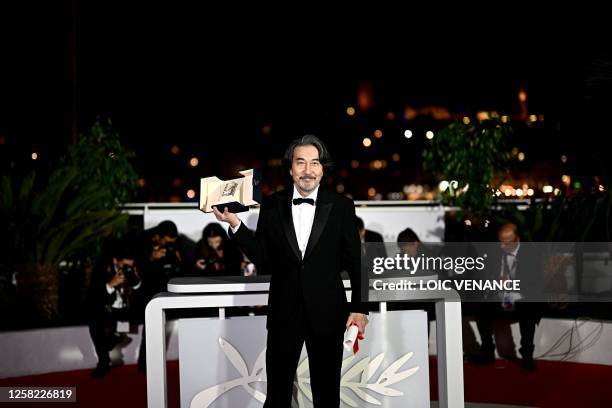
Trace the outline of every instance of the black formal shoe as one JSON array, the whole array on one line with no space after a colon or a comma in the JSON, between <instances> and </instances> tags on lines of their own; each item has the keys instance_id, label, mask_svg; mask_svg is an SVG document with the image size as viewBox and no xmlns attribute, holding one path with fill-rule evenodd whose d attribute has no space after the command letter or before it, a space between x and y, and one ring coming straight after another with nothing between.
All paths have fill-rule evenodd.
<instances>
[{"instance_id":1,"label":"black formal shoe","mask_svg":"<svg viewBox=\"0 0 612 408\"><path fill-rule=\"evenodd\" d=\"M521 367L526 370L534 370L538 367L537 366L533 357L523 357L521 361Z\"/></svg>"},{"instance_id":2,"label":"black formal shoe","mask_svg":"<svg viewBox=\"0 0 612 408\"><path fill-rule=\"evenodd\" d=\"M494 363L496 360L494 352L488 352L480 351L479 353L475 354L468 355L468 361L469 361L474 364L479 365L486 365Z\"/></svg>"},{"instance_id":3,"label":"black formal shoe","mask_svg":"<svg viewBox=\"0 0 612 408\"><path fill-rule=\"evenodd\" d=\"M138 360L137 367L138 371L143 372L141 373L146 373L146 360Z\"/></svg>"},{"instance_id":4,"label":"black formal shoe","mask_svg":"<svg viewBox=\"0 0 612 408\"><path fill-rule=\"evenodd\" d=\"M91 378L101 378L107 375L111 372L111 368L110 363L98 363L95 369L90 374Z\"/></svg>"},{"instance_id":5,"label":"black formal shoe","mask_svg":"<svg viewBox=\"0 0 612 408\"><path fill-rule=\"evenodd\" d=\"M123 333L119 334L114 334L112 338L108 347L109 352L110 351L116 347L118 345L120 345L122 349L123 348L130 344L132 342L132 338Z\"/></svg>"}]
</instances>

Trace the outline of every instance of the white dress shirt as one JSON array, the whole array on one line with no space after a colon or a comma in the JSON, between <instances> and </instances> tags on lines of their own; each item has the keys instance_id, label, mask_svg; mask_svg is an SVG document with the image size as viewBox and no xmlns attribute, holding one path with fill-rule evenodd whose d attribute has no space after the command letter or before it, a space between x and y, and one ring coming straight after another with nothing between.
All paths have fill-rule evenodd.
<instances>
[{"instance_id":1,"label":"white dress shirt","mask_svg":"<svg viewBox=\"0 0 612 408\"><path fill-rule=\"evenodd\" d=\"M310 198L314 200L315 205L312 205L305 203L297 205L292 205L292 213L293 223L299 248L302 255L302 259L304 258L308 242L312 229L315 213L317 196L319 187L317 186L314 191L304 198ZM298 198L302 198L296 187L294 186L292 199Z\"/></svg>"},{"instance_id":2,"label":"white dress shirt","mask_svg":"<svg viewBox=\"0 0 612 408\"><path fill-rule=\"evenodd\" d=\"M520 242L513 251L508 253L504 252L505 256L508 266L509 276L505 279L516 279L517 257L518 252L520 248ZM516 301L522 299L522 295L518 292L509 291L511 292L502 291L501 295L502 299L502 304L505 309L513 309L513 306ZM504 278L504 256L502 253L501 269L500 274L500 278Z\"/></svg>"},{"instance_id":3,"label":"white dress shirt","mask_svg":"<svg viewBox=\"0 0 612 408\"><path fill-rule=\"evenodd\" d=\"M115 292L115 298L111 307L115 309L122 309L124 306L123 295L123 291L124 293L123 287L119 287L119 289L112 287L107 283L106 288L108 294L111 295ZM139 283L131 288L135 290L139 289L141 285L140 280ZM118 273L118 269L115 264L113 267L116 275Z\"/></svg>"},{"instance_id":4,"label":"white dress shirt","mask_svg":"<svg viewBox=\"0 0 612 408\"><path fill-rule=\"evenodd\" d=\"M508 279L515 279L516 277L517 255L520 248L520 243L518 243L515 249L511 252L504 252L506 255L506 259L508 266L509 274ZM500 276L500 278L503 274L504 270L504 257L502 253Z\"/></svg>"},{"instance_id":5,"label":"white dress shirt","mask_svg":"<svg viewBox=\"0 0 612 408\"><path fill-rule=\"evenodd\" d=\"M316 187L315 190L306 197L302 197L294 185L292 198L310 198L314 200L315 205L312 205L305 203L297 205L292 205L292 218L298 244L303 259L311 232L313 225L319 186ZM241 220L235 228L230 226L233 233L236 233L242 223Z\"/></svg>"}]
</instances>

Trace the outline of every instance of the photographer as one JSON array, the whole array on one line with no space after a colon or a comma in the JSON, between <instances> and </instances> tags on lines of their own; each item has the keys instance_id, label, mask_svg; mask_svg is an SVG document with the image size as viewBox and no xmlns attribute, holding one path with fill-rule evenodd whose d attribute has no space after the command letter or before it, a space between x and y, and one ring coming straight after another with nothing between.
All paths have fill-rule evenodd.
<instances>
[{"instance_id":1,"label":"photographer","mask_svg":"<svg viewBox=\"0 0 612 408\"><path fill-rule=\"evenodd\" d=\"M111 369L109 352L119 343L128 343L132 340L124 334L117 334L117 322L125 322L136 323L138 316L138 309L136 305L142 284L138 271L135 265L135 258L130 250L122 245L116 243L110 252L109 260L94 272L89 300L90 304L90 317L89 330L98 358L98 364L91 374L91 378L100 378L110 373Z\"/></svg>"},{"instance_id":2,"label":"photographer","mask_svg":"<svg viewBox=\"0 0 612 408\"><path fill-rule=\"evenodd\" d=\"M171 278L188 275L191 269L194 243L187 237L179 233L176 224L171 221L167 220L161 222L155 227L144 231L140 253L139 263L141 271L142 283L142 294L143 300L140 312L141 320L144 320L144 306L158 293L167 291L167 284ZM138 366L141 371L146 371L145 329L143 325L142 334L142 342L139 355Z\"/></svg>"},{"instance_id":3,"label":"photographer","mask_svg":"<svg viewBox=\"0 0 612 408\"><path fill-rule=\"evenodd\" d=\"M241 262L243 257L239 250L229 239L225 231L221 225L217 223L209 223L203 230L201 239L196 245L194 256L195 261L194 266L195 273L200 276L235 276L242 275L241 268Z\"/></svg>"},{"instance_id":4,"label":"photographer","mask_svg":"<svg viewBox=\"0 0 612 408\"><path fill-rule=\"evenodd\" d=\"M143 244L140 255L142 259L141 266L146 295L150 298L157 293L166 291L167 283L170 278L188 275L193 263L193 255L194 242L182 234L179 234L176 225L171 221L167 220L162 222L155 227L144 231Z\"/></svg>"}]
</instances>

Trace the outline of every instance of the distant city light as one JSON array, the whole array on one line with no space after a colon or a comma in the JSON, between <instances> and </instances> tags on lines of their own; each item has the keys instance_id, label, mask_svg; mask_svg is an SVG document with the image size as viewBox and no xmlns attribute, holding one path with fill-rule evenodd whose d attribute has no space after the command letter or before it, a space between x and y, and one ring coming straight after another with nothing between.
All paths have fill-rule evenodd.
<instances>
[{"instance_id":1,"label":"distant city light","mask_svg":"<svg viewBox=\"0 0 612 408\"><path fill-rule=\"evenodd\" d=\"M519 152L521 153L518 153L518 160L520 161L524 161L525 159L525 154L523 152Z\"/></svg>"},{"instance_id":2,"label":"distant city light","mask_svg":"<svg viewBox=\"0 0 612 408\"><path fill-rule=\"evenodd\" d=\"M519 196L523 196L523 190L519 188L520 189L516 189L516 195Z\"/></svg>"},{"instance_id":3,"label":"distant city light","mask_svg":"<svg viewBox=\"0 0 612 408\"><path fill-rule=\"evenodd\" d=\"M561 161L562 163L566 163L568 159L566 155L562 155L561 157Z\"/></svg>"},{"instance_id":4,"label":"distant city light","mask_svg":"<svg viewBox=\"0 0 612 408\"><path fill-rule=\"evenodd\" d=\"M336 191L340 194L342 194L343 193L345 189L344 185L340 183L336 187Z\"/></svg>"},{"instance_id":5,"label":"distant city light","mask_svg":"<svg viewBox=\"0 0 612 408\"><path fill-rule=\"evenodd\" d=\"M529 188L527 191L527 195L529 196L533 196L535 192L534 191L533 189Z\"/></svg>"},{"instance_id":6,"label":"distant city light","mask_svg":"<svg viewBox=\"0 0 612 408\"><path fill-rule=\"evenodd\" d=\"M412 137L413 136L413 132L410 130L405 130L404 133L404 137L408 139Z\"/></svg>"},{"instance_id":7,"label":"distant city light","mask_svg":"<svg viewBox=\"0 0 612 408\"><path fill-rule=\"evenodd\" d=\"M177 145L173 145L170 150L172 154L176 155L180 153L180 147Z\"/></svg>"},{"instance_id":8,"label":"distant city light","mask_svg":"<svg viewBox=\"0 0 612 408\"><path fill-rule=\"evenodd\" d=\"M571 181L571 177L568 175L563 175L561 179L564 184L569 186L569 185Z\"/></svg>"},{"instance_id":9,"label":"distant city light","mask_svg":"<svg viewBox=\"0 0 612 408\"><path fill-rule=\"evenodd\" d=\"M476 115L477 119L481 121L488 120L490 117L489 112L483 111L478 111Z\"/></svg>"},{"instance_id":10,"label":"distant city light","mask_svg":"<svg viewBox=\"0 0 612 408\"><path fill-rule=\"evenodd\" d=\"M143 178L139 178L137 181L137 185L141 188L145 187L146 183L146 180Z\"/></svg>"},{"instance_id":11,"label":"distant city light","mask_svg":"<svg viewBox=\"0 0 612 408\"><path fill-rule=\"evenodd\" d=\"M395 118L395 113L390 111L386 114L386 118L389 120L394 120Z\"/></svg>"},{"instance_id":12,"label":"distant city light","mask_svg":"<svg viewBox=\"0 0 612 408\"><path fill-rule=\"evenodd\" d=\"M348 116L354 116L356 112L354 107L350 106L348 108L347 106L346 112Z\"/></svg>"},{"instance_id":13,"label":"distant city light","mask_svg":"<svg viewBox=\"0 0 612 408\"><path fill-rule=\"evenodd\" d=\"M529 116L529 121L532 122L532 123L537 121L538 120L537 116L532 114L532 115Z\"/></svg>"},{"instance_id":14,"label":"distant city light","mask_svg":"<svg viewBox=\"0 0 612 408\"><path fill-rule=\"evenodd\" d=\"M506 115L502 115L501 118L502 123L507 123L509 119L510 118Z\"/></svg>"},{"instance_id":15,"label":"distant city light","mask_svg":"<svg viewBox=\"0 0 612 408\"><path fill-rule=\"evenodd\" d=\"M368 189L368 196L373 197L376 195L376 189L372 187Z\"/></svg>"},{"instance_id":16,"label":"distant city light","mask_svg":"<svg viewBox=\"0 0 612 408\"><path fill-rule=\"evenodd\" d=\"M374 133L374 136L377 138L381 138L383 136L383 132L379 129L376 129Z\"/></svg>"},{"instance_id":17,"label":"distant city light","mask_svg":"<svg viewBox=\"0 0 612 408\"><path fill-rule=\"evenodd\" d=\"M197 167L199 163L199 162L198 158L194 157L192 157L189 162L189 165L192 167Z\"/></svg>"},{"instance_id":18,"label":"distant city light","mask_svg":"<svg viewBox=\"0 0 612 408\"><path fill-rule=\"evenodd\" d=\"M38 154L35 152L34 151L31 155L31 159L33 160L37 160L38 158Z\"/></svg>"},{"instance_id":19,"label":"distant city light","mask_svg":"<svg viewBox=\"0 0 612 408\"><path fill-rule=\"evenodd\" d=\"M355 169L359 167L359 162L356 160L352 160L351 162L351 166L354 170Z\"/></svg>"},{"instance_id":20,"label":"distant city light","mask_svg":"<svg viewBox=\"0 0 612 408\"><path fill-rule=\"evenodd\" d=\"M603 185L599 185L598 188L600 192L603 192L605 189Z\"/></svg>"},{"instance_id":21,"label":"distant city light","mask_svg":"<svg viewBox=\"0 0 612 408\"><path fill-rule=\"evenodd\" d=\"M463 116L463 120L462 118L464 124L466 125L470 124L470 120L469 117L465 116L464 118Z\"/></svg>"},{"instance_id":22,"label":"distant city light","mask_svg":"<svg viewBox=\"0 0 612 408\"><path fill-rule=\"evenodd\" d=\"M520 102L526 102L527 98L527 95L525 91L520 89L518 97Z\"/></svg>"},{"instance_id":23,"label":"distant city light","mask_svg":"<svg viewBox=\"0 0 612 408\"><path fill-rule=\"evenodd\" d=\"M362 142L365 147L370 147L372 143L371 139L367 137L365 138L364 138Z\"/></svg>"},{"instance_id":24,"label":"distant city light","mask_svg":"<svg viewBox=\"0 0 612 408\"><path fill-rule=\"evenodd\" d=\"M395 162L401 161L400 160L400 155L398 153L394 153L392 156L392 160Z\"/></svg>"},{"instance_id":25,"label":"distant city light","mask_svg":"<svg viewBox=\"0 0 612 408\"><path fill-rule=\"evenodd\" d=\"M194 190L193 189L189 189L191 190L188 190L186 194L189 199L193 199L194 198L196 194Z\"/></svg>"},{"instance_id":26,"label":"distant city light","mask_svg":"<svg viewBox=\"0 0 612 408\"><path fill-rule=\"evenodd\" d=\"M262 133L265 135L269 135L271 132L271 127L270 125L266 125L262 127Z\"/></svg>"},{"instance_id":27,"label":"distant city light","mask_svg":"<svg viewBox=\"0 0 612 408\"><path fill-rule=\"evenodd\" d=\"M430 140L434 138L434 132L432 131L427 131L426 134L426 138Z\"/></svg>"},{"instance_id":28,"label":"distant city light","mask_svg":"<svg viewBox=\"0 0 612 408\"><path fill-rule=\"evenodd\" d=\"M553 192L553 187L549 185L545 185L542 189L543 193L549 193Z\"/></svg>"}]
</instances>

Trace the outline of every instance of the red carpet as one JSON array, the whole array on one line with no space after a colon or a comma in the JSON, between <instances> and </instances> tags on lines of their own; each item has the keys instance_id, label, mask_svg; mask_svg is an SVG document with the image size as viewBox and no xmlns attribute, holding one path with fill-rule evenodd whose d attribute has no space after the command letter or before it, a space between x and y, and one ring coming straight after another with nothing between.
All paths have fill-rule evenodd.
<instances>
[{"instance_id":1,"label":"red carpet","mask_svg":"<svg viewBox=\"0 0 612 408\"><path fill-rule=\"evenodd\" d=\"M508 404L544 407L612 407L612 366L559 362L539 361L537 370L530 372L521 369L517 364L499 359L494 365L481 367L466 363L464 367L465 379L465 394L467 402ZM146 408L146 387L145 376L137 371L135 366L115 367L112 374L100 380L89 379L89 370L85 370L8 379L0 379L0 386L77 386L77 404L56 403L18 403L5 405L24 408L29 406L38 407L82 407L90 408L105 407ZM178 363L175 361L168 364L169 382L168 387L170 407L179 407ZM436 359L432 357L430 361L431 398L437 401Z\"/></svg>"}]
</instances>

